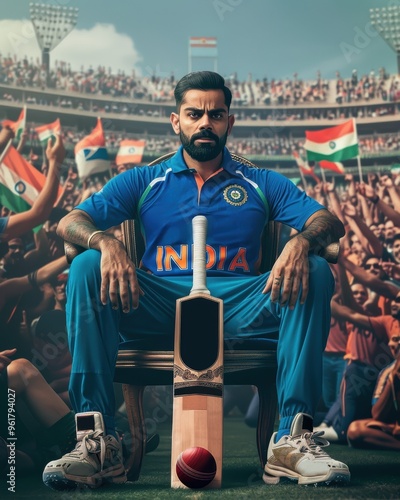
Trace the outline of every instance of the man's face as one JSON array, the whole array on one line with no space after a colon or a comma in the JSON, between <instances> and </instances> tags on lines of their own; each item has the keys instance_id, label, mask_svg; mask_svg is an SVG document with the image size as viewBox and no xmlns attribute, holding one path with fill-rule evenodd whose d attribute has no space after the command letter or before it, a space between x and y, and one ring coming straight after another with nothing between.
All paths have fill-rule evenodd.
<instances>
[{"instance_id":1,"label":"man's face","mask_svg":"<svg viewBox=\"0 0 400 500\"><path fill-rule=\"evenodd\" d=\"M383 274L379 259L374 257L375 258L372 257L367 260L366 261L364 265L364 269L371 274L377 277L381 278Z\"/></svg>"},{"instance_id":2,"label":"man's face","mask_svg":"<svg viewBox=\"0 0 400 500\"><path fill-rule=\"evenodd\" d=\"M24 258L25 248L21 239L19 238L15 238L8 241L8 251L4 258L4 262L9 266L16 266L23 261Z\"/></svg>"},{"instance_id":3,"label":"man's face","mask_svg":"<svg viewBox=\"0 0 400 500\"><path fill-rule=\"evenodd\" d=\"M396 239L393 241L392 250L392 256L396 263L399 264L400 262L400 239Z\"/></svg>"},{"instance_id":4,"label":"man's face","mask_svg":"<svg viewBox=\"0 0 400 500\"><path fill-rule=\"evenodd\" d=\"M210 161L218 157L226 144L227 138L231 131L234 121L233 115L229 116L228 109L225 103L224 94L221 90L210 90L206 91L196 90L189 90L186 93L178 113L172 113L171 118L171 123L176 134L179 134L181 142L187 154L193 159L200 162L205 162Z\"/></svg>"},{"instance_id":5,"label":"man's face","mask_svg":"<svg viewBox=\"0 0 400 500\"><path fill-rule=\"evenodd\" d=\"M391 240L393 237L395 233L395 227L393 222L392 221L388 221L385 223L384 230L385 240Z\"/></svg>"},{"instance_id":6,"label":"man's face","mask_svg":"<svg viewBox=\"0 0 400 500\"><path fill-rule=\"evenodd\" d=\"M391 302L391 314L394 318L399 319L400 319L400 292Z\"/></svg>"},{"instance_id":7,"label":"man's face","mask_svg":"<svg viewBox=\"0 0 400 500\"><path fill-rule=\"evenodd\" d=\"M66 282L64 281L57 281L54 286L53 288L54 292L54 296L57 302L64 305L66 301L66 293L65 288Z\"/></svg>"},{"instance_id":8,"label":"man's face","mask_svg":"<svg viewBox=\"0 0 400 500\"><path fill-rule=\"evenodd\" d=\"M360 305L364 304L368 297L367 291L365 287L361 284L355 284L351 286L351 289L356 303Z\"/></svg>"},{"instance_id":9,"label":"man's face","mask_svg":"<svg viewBox=\"0 0 400 500\"><path fill-rule=\"evenodd\" d=\"M400 355L400 336L396 335L395 335L391 337L388 344L392 354L393 358L397 359Z\"/></svg>"}]
</instances>

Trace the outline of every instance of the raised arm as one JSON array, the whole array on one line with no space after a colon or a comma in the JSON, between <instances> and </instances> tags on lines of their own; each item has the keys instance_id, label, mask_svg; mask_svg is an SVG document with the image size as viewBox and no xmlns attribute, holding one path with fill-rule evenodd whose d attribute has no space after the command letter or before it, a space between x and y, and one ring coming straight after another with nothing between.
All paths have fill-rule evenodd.
<instances>
[{"instance_id":1,"label":"raised arm","mask_svg":"<svg viewBox=\"0 0 400 500\"><path fill-rule=\"evenodd\" d=\"M390 282L384 281L376 277L359 266L356 265L348 259L341 254L339 254L339 263L345 267L356 279L358 281L368 288L381 295L392 300L396 297L400 290L398 286Z\"/></svg>"},{"instance_id":2,"label":"raised arm","mask_svg":"<svg viewBox=\"0 0 400 500\"><path fill-rule=\"evenodd\" d=\"M65 151L61 137L58 135L54 144L49 140L46 151L46 155L49 161L49 169L44 186L39 195L32 206L28 211L11 215L7 224L5 236L9 239L15 237L28 231L40 224L46 221L56 201L59 185L59 171L65 156Z\"/></svg>"}]
</instances>

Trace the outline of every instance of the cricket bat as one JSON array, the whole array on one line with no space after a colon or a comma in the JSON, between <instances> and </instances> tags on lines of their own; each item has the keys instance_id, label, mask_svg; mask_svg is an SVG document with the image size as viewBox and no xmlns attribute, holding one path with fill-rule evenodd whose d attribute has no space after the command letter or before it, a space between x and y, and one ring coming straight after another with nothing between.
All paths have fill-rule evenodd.
<instances>
[{"instance_id":1,"label":"cricket bat","mask_svg":"<svg viewBox=\"0 0 400 500\"><path fill-rule=\"evenodd\" d=\"M208 484L207 488L221 488L222 472L223 413L223 356L224 352L223 329L223 300L211 296L206 284L206 245L207 219L203 216L196 216L193 220L193 286L189 295L176 301L173 397L172 443L171 456L171 488L183 488L187 487L179 480L176 471L177 458L184 450L194 447L201 447L211 452L216 462L217 467L214 479Z\"/></svg>"}]
</instances>

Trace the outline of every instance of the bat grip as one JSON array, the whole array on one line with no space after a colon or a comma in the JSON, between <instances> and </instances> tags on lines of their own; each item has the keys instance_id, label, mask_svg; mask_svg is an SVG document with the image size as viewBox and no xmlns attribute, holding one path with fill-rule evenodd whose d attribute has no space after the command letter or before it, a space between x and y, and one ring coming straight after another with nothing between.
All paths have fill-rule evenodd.
<instances>
[{"instance_id":1,"label":"bat grip","mask_svg":"<svg viewBox=\"0 0 400 500\"><path fill-rule=\"evenodd\" d=\"M192 222L193 236L193 285L190 294L204 293L210 295L210 292L207 287L206 282L206 246L207 224L207 220L205 216L200 215L193 218Z\"/></svg>"}]
</instances>

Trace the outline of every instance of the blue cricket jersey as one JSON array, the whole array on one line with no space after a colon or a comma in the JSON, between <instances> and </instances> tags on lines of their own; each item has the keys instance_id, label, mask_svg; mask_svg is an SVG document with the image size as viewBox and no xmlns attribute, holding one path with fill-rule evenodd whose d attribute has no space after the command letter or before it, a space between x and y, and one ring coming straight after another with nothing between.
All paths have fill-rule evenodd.
<instances>
[{"instance_id":1,"label":"blue cricket jersey","mask_svg":"<svg viewBox=\"0 0 400 500\"><path fill-rule=\"evenodd\" d=\"M122 173L109 181L100 192L94 194L76 207L88 214L99 229L104 230L119 224L125 220L135 218L139 220L146 247L142 260L142 267L158 275L168 276L192 274L192 218L203 214L208 220L207 245L207 274L212 275L240 274L255 275L259 273L261 249L261 235L266 224L271 220L279 221L301 231L308 218L318 210L325 208L296 187L292 182L280 174L270 170L254 168L233 160L228 150L224 148L222 168L204 182L196 171L188 168L183 157L182 146L173 157L157 165L138 167Z\"/></svg>"}]
</instances>

